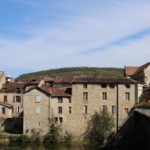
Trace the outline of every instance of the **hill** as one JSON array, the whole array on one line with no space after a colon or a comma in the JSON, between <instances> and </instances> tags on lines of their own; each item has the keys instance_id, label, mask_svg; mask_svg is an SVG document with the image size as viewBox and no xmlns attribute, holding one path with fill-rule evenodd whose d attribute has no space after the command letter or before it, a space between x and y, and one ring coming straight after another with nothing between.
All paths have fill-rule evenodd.
<instances>
[{"instance_id":1,"label":"hill","mask_svg":"<svg viewBox=\"0 0 150 150\"><path fill-rule=\"evenodd\" d=\"M28 78L37 77L47 76L55 78L55 77L62 76L68 77L75 76L93 77L117 77L119 78L124 76L124 70L120 68L105 68L89 67L71 67L69 68L65 68L53 69L47 70L36 72L25 74L23 74L16 78L16 81L22 81L28 79Z\"/></svg>"}]
</instances>

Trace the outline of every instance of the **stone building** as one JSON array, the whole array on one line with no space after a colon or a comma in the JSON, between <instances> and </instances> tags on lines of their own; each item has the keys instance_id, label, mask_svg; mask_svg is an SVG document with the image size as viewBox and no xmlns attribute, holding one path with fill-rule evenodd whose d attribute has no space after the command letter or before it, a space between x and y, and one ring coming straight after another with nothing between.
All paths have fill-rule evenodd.
<instances>
[{"instance_id":1,"label":"stone building","mask_svg":"<svg viewBox=\"0 0 150 150\"><path fill-rule=\"evenodd\" d=\"M51 87L45 85L31 89L24 94L24 104L23 102L24 110L24 134L30 134L33 129L39 130L43 134L47 133L49 129L51 119L52 119L59 123L62 127L64 132L66 131L71 132L76 140L80 140L83 139L85 133L87 128L88 122L93 114L97 111L107 111L112 114L115 120L115 128L118 129L119 127L127 117L130 110L138 101L138 96L136 91L137 89L137 84L134 80L125 78L120 79L112 78L81 78L75 77L71 81L63 82L56 82L56 86L55 84ZM64 83L65 89L63 86Z\"/></svg>"},{"instance_id":2,"label":"stone building","mask_svg":"<svg viewBox=\"0 0 150 150\"><path fill-rule=\"evenodd\" d=\"M135 80L140 82L142 84L147 86L150 85L150 62L147 63L143 65L138 67L134 67L126 66L124 68L125 76L128 77L129 77Z\"/></svg>"},{"instance_id":3,"label":"stone building","mask_svg":"<svg viewBox=\"0 0 150 150\"><path fill-rule=\"evenodd\" d=\"M4 85L3 83L2 89L0 91L0 130L9 131L13 132L15 127L15 131L19 132L18 129L21 130L22 126L22 122L23 118L22 114L23 112L23 95L25 88L25 84L23 83L5 83ZM16 127L17 125L17 129Z\"/></svg>"},{"instance_id":4,"label":"stone building","mask_svg":"<svg viewBox=\"0 0 150 150\"><path fill-rule=\"evenodd\" d=\"M1 89L3 84L6 83L6 76L4 72L2 71L0 71L0 89Z\"/></svg>"},{"instance_id":5,"label":"stone building","mask_svg":"<svg viewBox=\"0 0 150 150\"><path fill-rule=\"evenodd\" d=\"M44 85L40 87L35 87L26 92L25 91L24 98L24 105L23 103L24 109L24 121L23 128L24 134L31 134L32 130L40 131L42 133L40 134L45 134L49 131L50 123L53 119L56 123L57 122L62 125L63 128L67 130L68 122L68 117L70 117L71 109L71 101L70 96L72 96L64 91L66 90L61 88L61 89L49 87L48 85Z\"/></svg>"}]
</instances>

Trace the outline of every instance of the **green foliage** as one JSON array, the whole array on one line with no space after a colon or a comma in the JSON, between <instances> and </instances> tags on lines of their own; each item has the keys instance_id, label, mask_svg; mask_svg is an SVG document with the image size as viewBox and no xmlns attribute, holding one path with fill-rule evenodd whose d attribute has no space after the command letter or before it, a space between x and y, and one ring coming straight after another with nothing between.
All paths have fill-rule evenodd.
<instances>
[{"instance_id":1,"label":"green foliage","mask_svg":"<svg viewBox=\"0 0 150 150\"><path fill-rule=\"evenodd\" d=\"M73 136L72 135L72 134L67 131L66 131L62 138L62 142L67 144L71 144Z\"/></svg>"},{"instance_id":2,"label":"green foliage","mask_svg":"<svg viewBox=\"0 0 150 150\"><path fill-rule=\"evenodd\" d=\"M35 131L35 129L32 129L31 133L33 134L30 136L30 142L36 143L40 143L41 142L41 138L40 131L36 132L38 131Z\"/></svg>"},{"instance_id":3,"label":"green foliage","mask_svg":"<svg viewBox=\"0 0 150 150\"><path fill-rule=\"evenodd\" d=\"M67 68L53 69L42 71L30 73L21 75L17 78L16 77L16 81L21 81L25 80L29 78L42 76L46 76L55 77L53 78L60 76L58 77L63 76L68 77L77 76L94 77L123 77L124 75L124 70L120 68L104 68L88 67L74 67L70 68Z\"/></svg>"},{"instance_id":4,"label":"green foliage","mask_svg":"<svg viewBox=\"0 0 150 150\"><path fill-rule=\"evenodd\" d=\"M19 136L10 136L9 138L10 142L15 143L15 142L20 143L29 143L30 141L29 137L25 135L21 135Z\"/></svg>"},{"instance_id":5,"label":"green foliage","mask_svg":"<svg viewBox=\"0 0 150 150\"><path fill-rule=\"evenodd\" d=\"M92 117L92 118L89 122L87 132L86 131L86 136L85 136L89 141L100 142L98 143L103 144L109 137L112 133L112 130L114 126L114 121L113 117L108 114L107 112L105 113L99 112L101 113L96 112Z\"/></svg>"},{"instance_id":6,"label":"green foliage","mask_svg":"<svg viewBox=\"0 0 150 150\"><path fill-rule=\"evenodd\" d=\"M44 139L44 143L51 143L55 144L59 142L61 137L61 129L59 125L53 122L52 122L50 126L50 128L49 132L45 135Z\"/></svg>"}]
</instances>

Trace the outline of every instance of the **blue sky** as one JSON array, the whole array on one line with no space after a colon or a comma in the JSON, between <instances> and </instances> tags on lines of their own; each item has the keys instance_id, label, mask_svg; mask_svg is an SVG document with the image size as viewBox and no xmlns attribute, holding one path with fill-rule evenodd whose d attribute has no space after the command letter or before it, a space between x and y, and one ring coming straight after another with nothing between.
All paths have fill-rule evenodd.
<instances>
[{"instance_id":1,"label":"blue sky","mask_svg":"<svg viewBox=\"0 0 150 150\"><path fill-rule=\"evenodd\" d=\"M68 0L0 0L0 61L1 59L0 70L4 71L9 75L15 77L23 73L55 68L77 66L114 67L124 67L124 65L136 66L141 65L149 61L150 55L150 1L148 0Z\"/></svg>"}]
</instances>

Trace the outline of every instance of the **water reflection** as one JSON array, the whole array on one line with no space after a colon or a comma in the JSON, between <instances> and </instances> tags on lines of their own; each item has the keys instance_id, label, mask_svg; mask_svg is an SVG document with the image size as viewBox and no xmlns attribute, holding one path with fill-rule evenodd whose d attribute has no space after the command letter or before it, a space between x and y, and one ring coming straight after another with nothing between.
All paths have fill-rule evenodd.
<instances>
[{"instance_id":1,"label":"water reflection","mask_svg":"<svg viewBox=\"0 0 150 150\"><path fill-rule=\"evenodd\" d=\"M78 144L68 145L54 145L56 146L52 145L34 144L28 144L24 145L18 144L13 144L9 145L0 145L0 150L95 150L99 149L99 146L93 145Z\"/></svg>"}]
</instances>

